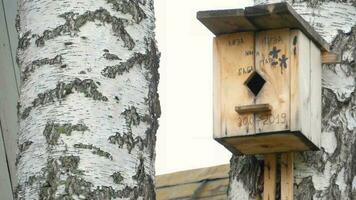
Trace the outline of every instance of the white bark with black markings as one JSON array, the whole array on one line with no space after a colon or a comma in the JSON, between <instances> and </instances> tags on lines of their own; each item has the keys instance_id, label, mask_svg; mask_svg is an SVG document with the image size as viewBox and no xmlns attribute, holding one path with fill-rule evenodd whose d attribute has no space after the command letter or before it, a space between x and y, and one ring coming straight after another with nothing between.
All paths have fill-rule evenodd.
<instances>
[{"instance_id":1,"label":"white bark with black markings","mask_svg":"<svg viewBox=\"0 0 356 200\"><path fill-rule=\"evenodd\" d=\"M289 1L299 14L303 16L326 40L332 44L332 50L342 55L342 63L334 65L324 65L322 79L322 132L321 151L315 152L296 153L295 166L295 176L294 195L296 200L309 200L313 199L328 200L351 200L356 199L356 83L356 68L355 64L356 52L356 28L355 24L356 16L356 2L352 1L310 1L296 0L294 1ZM229 199L243 200L250 199L257 199L261 196L263 188L263 179L262 175L263 165L261 158L257 158L253 156L234 156L231 160L231 166L229 190ZM255 4L280 2L281 1L256 0ZM277 193L281 187L277 186ZM277 199L280 199L279 194L277 194Z\"/></svg>"},{"instance_id":2,"label":"white bark with black markings","mask_svg":"<svg viewBox=\"0 0 356 200\"><path fill-rule=\"evenodd\" d=\"M19 147L17 162L18 176L17 199L154 199L154 157L155 138L160 110L157 91L159 54L156 47L154 36L155 23L153 5L153 0L78 0L74 1L56 0L31 1L19 0L19 14L16 25L19 32L19 44L17 59L22 71L21 95L19 105L20 132L18 141Z\"/></svg>"}]
</instances>

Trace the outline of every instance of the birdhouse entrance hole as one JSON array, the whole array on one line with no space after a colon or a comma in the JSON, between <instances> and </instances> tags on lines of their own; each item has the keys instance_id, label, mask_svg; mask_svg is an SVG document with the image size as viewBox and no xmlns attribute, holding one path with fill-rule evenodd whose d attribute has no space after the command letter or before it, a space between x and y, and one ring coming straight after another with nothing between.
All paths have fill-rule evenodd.
<instances>
[{"instance_id":1,"label":"birdhouse entrance hole","mask_svg":"<svg viewBox=\"0 0 356 200\"><path fill-rule=\"evenodd\" d=\"M260 91L266 82L262 76L258 73L257 72L253 72L248 78L245 83L245 84L254 95L257 96Z\"/></svg>"}]
</instances>

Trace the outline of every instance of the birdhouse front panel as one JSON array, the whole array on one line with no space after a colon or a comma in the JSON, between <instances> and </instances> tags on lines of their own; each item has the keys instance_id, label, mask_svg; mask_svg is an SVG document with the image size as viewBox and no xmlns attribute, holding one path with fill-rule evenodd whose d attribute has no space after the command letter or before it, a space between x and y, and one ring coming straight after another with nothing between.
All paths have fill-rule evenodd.
<instances>
[{"instance_id":1,"label":"birdhouse front panel","mask_svg":"<svg viewBox=\"0 0 356 200\"><path fill-rule=\"evenodd\" d=\"M319 54L320 61L320 51L304 34L297 30L283 29L252 32L241 32L219 36L214 39L214 138L220 142L232 151L245 154L254 154L278 152L313 150L317 148L319 137L317 127L313 135L310 124L311 119L320 119L312 113L317 114L317 108L320 103L316 105L315 112L312 112L311 99L316 103L320 100L318 90L322 91L318 80L314 86L311 85L311 78L320 79L321 63L311 57L313 49L315 55Z\"/></svg>"},{"instance_id":2,"label":"birdhouse front panel","mask_svg":"<svg viewBox=\"0 0 356 200\"><path fill-rule=\"evenodd\" d=\"M290 48L289 39L290 33L289 29L284 29L280 30L264 31L256 33L256 53L255 58L256 62L256 73L258 73L264 78L265 82L260 91L254 98L254 104L269 104L271 108L270 112L263 112L255 114L255 133L271 132L289 130L290 124Z\"/></svg>"},{"instance_id":3,"label":"birdhouse front panel","mask_svg":"<svg viewBox=\"0 0 356 200\"><path fill-rule=\"evenodd\" d=\"M222 113L220 114L214 115L220 119L213 120L215 121L217 130L213 132L220 134L221 130L224 134L235 135L247 135L254 132L253 115L252 113L246 114L242 117L240 115L236 115L235 106L244 104L246 105L253 104L253 95L246 87L245 82L254 70L254 32L244 32L242 33L231 34L215 38L214 46L214 53L219 56L216 56L214 71L215 76L215 102L218 102L215 107L216 113Z\"/></svg>"}]
</instances>

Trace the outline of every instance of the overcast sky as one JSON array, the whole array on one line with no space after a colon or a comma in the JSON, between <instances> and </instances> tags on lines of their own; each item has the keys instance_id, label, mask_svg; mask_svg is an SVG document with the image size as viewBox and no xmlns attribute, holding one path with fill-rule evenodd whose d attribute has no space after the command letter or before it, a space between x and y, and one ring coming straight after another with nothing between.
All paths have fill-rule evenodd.
<instances>
[{"instance_id":1,"label":"overcast sky","mask_svg":"<svg viewBox=\"0 0 356 200\"><path fill-rule=\"evenodd\" d=\"M212 139L212 40L213 34L201 24L196 18L196 12L200 10L222 9L241 8L252 5L252 0L155 0L156 23L157 27L156 31L158 43L161 54L160 73L161 77L159 86L162 114L157 135L156 162L156 173L161 174L195 168L198 168L228 163L231 155L225 148Z\"/></svg>"}]
</instances>

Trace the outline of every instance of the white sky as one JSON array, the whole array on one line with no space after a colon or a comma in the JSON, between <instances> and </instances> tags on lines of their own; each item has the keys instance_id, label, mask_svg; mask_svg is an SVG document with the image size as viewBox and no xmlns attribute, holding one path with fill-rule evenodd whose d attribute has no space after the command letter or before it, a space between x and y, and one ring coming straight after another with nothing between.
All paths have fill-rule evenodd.
<instances>
[{"instance_id":1,"label":"white sky","mask_svg":"<svg viewBox=\"0 0 356 200\"><path fill-rule=\"evenodd\" d=\"M252 5L252 0L155 0L156 23L157 27L156 31L159 49L161 53L160 73L161 77L159 86L162 114L160 121L160 127L157 134L156 163L156 173L161 174L195 168L199 168L228 163L232 154L222 146L212 139L212 40L213 34L200 23L196 18L196 12L200 10L241 8Z\"/></svg>"}]
</instances>

